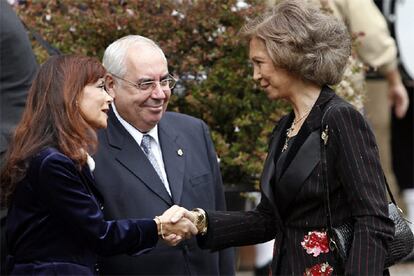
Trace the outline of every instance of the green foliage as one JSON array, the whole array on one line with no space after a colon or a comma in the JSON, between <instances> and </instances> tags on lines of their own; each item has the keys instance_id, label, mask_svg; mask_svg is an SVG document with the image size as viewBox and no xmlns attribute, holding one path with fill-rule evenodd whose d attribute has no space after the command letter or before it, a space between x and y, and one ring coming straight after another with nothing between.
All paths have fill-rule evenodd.
<instances>
[{"instance_id":1,"label":"green foliage","mask_svg":"<svg viewBox=\"0 0 414 276\"><path fill-rule=\"evenodd\" d=\"M168 109L196 116L207 122L211 129L213 139L220 159L224 182L230 184L257 185L259 176L266 154L268 139L276 121L288 108L282 103L270 102L263 93L256 88L252 79L251 67L248 62L248 53L245 41L237 33L248 17L252 17L264 10L263 1L257 0L246 1L249 5L244 8L235 8L238 0L146 0L128 1L94 0L76 1L72 0L34 1L18 8L18 12L29 27L34 29L53 45L65 53L77 53L102 58L105 47L118 38L130 34L139 34L155 40L165 52L169 61L170 71L180 77L180 83L176 90L182 96L173 97ZM39 61L45 60L47 56L38 44L33 44Z\"/></svg>"}]
</instances>

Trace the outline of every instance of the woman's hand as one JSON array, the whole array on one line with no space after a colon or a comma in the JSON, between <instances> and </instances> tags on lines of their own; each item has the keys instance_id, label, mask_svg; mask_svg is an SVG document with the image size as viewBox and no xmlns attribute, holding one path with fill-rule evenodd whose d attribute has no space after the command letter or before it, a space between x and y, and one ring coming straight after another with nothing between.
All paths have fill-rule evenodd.
<instances>
[{"instance_id":1,"label":"woman's hand","mask_svg":"<svg viewBox=\"0 0 414 276\"><path fill-rule=\"evenodd\" d=\"M189 211L182 207L174 205L163 213L161 216L157 216L154 220L156 221L159 236L170 246L174 246L181 242L184 239L188 239L193 236L197 235L198 231L194 223L196 219L194 215Z\"/></svg>"}]
</instances>

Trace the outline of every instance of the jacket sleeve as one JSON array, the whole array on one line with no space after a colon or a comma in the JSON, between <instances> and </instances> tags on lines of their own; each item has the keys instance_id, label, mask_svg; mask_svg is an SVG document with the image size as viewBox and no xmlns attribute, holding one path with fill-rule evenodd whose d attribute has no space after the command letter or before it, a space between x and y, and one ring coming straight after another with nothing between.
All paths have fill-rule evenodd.
<instances>
[{"instance_id":1,"label":"jacket sleeve","mask_svg":"<svg viewBox=\"0 0 414 276\"><path fill-rule=\"evenodd\" d=\"M110 255L123 253L134 254L139 254L147 251L153 248L158 240L156 223L151 219L131 219L112 221L105 221L101 210L94 196L90 194L79 176L79 172L76 168L72 160L60 153L52 153L45 158L40 165L38 179L39 195L47 206L52 216L58 219L57 223L61 223L68 230L68 234L83 238L85 242L90 244L97 254L104 255Z\"/></svg>"},{"instance_id":2,"label":"jacket sleeve","mask_svg":"<svg viewBox=\"0 0 414 276\"><path fill-rule=\"evenodd\" d=\"M397 48L394 40L390 35L385 18L372 0L366 0L362 1L358 0L338 0L333 1L344 19L351 33L364 33L358 40L358 45L356 48L358 55L363 61L363 62L385 74L397 67Z\"/></svg>"},{"instance_id":3,"label":"jacket sleeve","mask_svg":"<svg viewBox=\"0 0 414 276\"><path fill-rule=\"evenodd\" d=\"M385 257L387 253L388 243L392 238L394 233L393 223L388 217L388 205L385 190L385 180L381 166L375 138L369 126L361 114L348 104L336 108L329 117L328 122L330 129L330 133L334 135L332 140L336 142L336 166L338 177L344 188L354 221L354 233L353 242L345 268L346 275L383 275Z\"/></svg>"},{"instance_id":4,"label":"jacket sleeve","mask_svg":"<svg viewBox=\"0 0 414 276\"><path fill-rule=\"evenodd\" d=\"M203 132L205 140L207 147L208 157L211 169L213 176L213 182L215 185L214 192L215 190L215 210L226 210L226 206L223 187L222 178L219 166L218 159L207 125L202 121ZM224 249L219 252L219 257L220 275L235 275L235 263L234 248L227 248L229 249Z\"/></svg>"},{"instance_id":5,"label":"jacket sleeve","mask_svg":"<svg viewBox=\"0 0 414 276\"><path fill-rule=\"evenodd\" d=\"M200 246L206 249L217 250L233 246L241 246L255 244L265 242L275 238L276 234L276 226L274 214L270 205L265 195L262 194L261 201L254 211L207 211L208 223L208 229L206 235L197 237Z\"/></svg>"}]
</instances>

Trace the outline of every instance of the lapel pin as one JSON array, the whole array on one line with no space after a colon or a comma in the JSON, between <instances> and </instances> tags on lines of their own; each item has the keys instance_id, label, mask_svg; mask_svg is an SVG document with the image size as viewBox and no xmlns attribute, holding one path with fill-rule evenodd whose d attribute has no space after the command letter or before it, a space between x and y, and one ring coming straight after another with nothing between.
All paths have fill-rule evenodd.
<instances>
[{"instance_id":1,"label":"lapel pin","mask_svg":"<svg viewBox=\"0 0 414 276\"><path fill-rule=\"evenodd\" d=\"M183 150L182 149L178 149L177 152L178 155L181 156L183 155Z\"/></svg>"}]
</instances>

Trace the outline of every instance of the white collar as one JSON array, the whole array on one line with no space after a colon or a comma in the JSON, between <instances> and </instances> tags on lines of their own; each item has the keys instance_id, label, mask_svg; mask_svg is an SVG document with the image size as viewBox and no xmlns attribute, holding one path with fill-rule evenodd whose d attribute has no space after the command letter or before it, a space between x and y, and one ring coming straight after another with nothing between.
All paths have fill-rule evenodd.
<instances>
[{"instance_id":1,"label":"white collar","mask_svg":"<svg viewBox=\"0 0 414 276\"><path fill-rule=\"evenodd\" d=\"M95 168L95 162L93 158L87 153L87 164L89 167L91 172L93 172Z\"/></svg>"},{"instance_id":2,"label":"white collar","mask_svg":"<svg viewBox=\"0 0 414 276\"><path fill-rule=\"evenodd\" d=\"M112 108L115 115L119 121L123 126L131 135L136 141L140 146L141 144L142 138L144 134L147 134L151 136L159 146L158 129L158 125L157 125L149 131L145 133L143 133L129 123L120 116L115 106L115 104L111 104Z\"/></svg>"}]
</instances>

